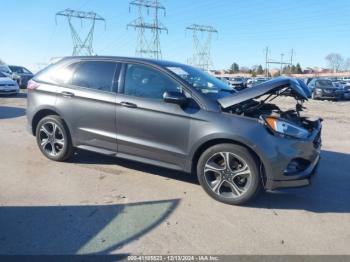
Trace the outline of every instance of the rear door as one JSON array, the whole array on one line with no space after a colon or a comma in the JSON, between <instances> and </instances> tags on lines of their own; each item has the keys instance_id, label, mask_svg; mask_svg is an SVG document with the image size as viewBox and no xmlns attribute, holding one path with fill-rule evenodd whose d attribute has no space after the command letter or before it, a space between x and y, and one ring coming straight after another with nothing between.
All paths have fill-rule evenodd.
<instances>
[{"instance_id":1,"label":"rear door","mask_svg":"<svg viewBox=\"0 0 350 262\"><path fill-rule=\"evenodd\" d=\"M107 154L113 154L117 152L116 133L116 99L117 81L121 65L112 61L81 61L70 65L67 71L71 72L70 80L67 84L60 87L56 107L60 110L60 114L69 126L70 131L73 138L74 145L83 148L93 150L97 149L101 152Z\"/></svg>"}]
</instances>

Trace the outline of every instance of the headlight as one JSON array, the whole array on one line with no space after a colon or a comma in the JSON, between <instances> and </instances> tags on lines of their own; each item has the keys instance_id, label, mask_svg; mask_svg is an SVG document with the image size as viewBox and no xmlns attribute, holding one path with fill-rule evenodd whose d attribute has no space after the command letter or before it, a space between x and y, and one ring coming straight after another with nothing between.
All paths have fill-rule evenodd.
<instances>
[{"instance_id":1,"label":"headlight","mask_svg":"<svg viewBox=\"0 0 350 262\"><path fill-rule=\"evenodd\" d=\"M322 89L318 88L315 88L315 91L319 93L322 93L323 92Z\"/></svg>"},{"instance_id":2,"label":"headlight","mask_svg":"<svg viewBox=\"0 0 350 262\"><path fill-rule=\"evenodd\" d=\"M305 139L309 137L309 132L305 129L289 122L279 119L272 117L268 117L264 119L267 125L273 130L277 133L284 136L288 136L301 139Z\"/></svg>"}]
</instances>

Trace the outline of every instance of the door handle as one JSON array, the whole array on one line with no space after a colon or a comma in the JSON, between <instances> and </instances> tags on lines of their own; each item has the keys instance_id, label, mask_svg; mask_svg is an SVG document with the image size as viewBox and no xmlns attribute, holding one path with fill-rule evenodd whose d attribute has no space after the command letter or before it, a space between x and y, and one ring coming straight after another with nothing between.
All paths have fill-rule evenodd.
<instances>
[{"instance_id":1,"label":"door handle","mask_svg":"<svg viewBox=\"0 0 350 262\"><path fill-rule=\"evenodd\" d=\"M75 94L71 92L68 92L65 91L61 92L62 96L67 97L73 97Z\"/></svg>"},{"instance_id":2,"label":"door handle","mask_svg":"<svg viewBox=\"0 0 350 262\"><path fill-rule=\"evenodd\" d=\"M133 108L137 108L137 105L133 103L127 102L121 102L120 105L124 107Z\"/></svg>"}]
</instances>

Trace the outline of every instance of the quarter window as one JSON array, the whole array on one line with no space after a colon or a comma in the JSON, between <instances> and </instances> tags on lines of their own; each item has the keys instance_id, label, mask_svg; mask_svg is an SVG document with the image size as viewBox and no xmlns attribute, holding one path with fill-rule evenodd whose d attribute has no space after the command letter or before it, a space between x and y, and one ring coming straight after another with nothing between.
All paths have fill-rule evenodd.
<instances>
[{"instance_id":1,"label":"quarter window","mask_svg":"<svg viewBox=\"0 0 350 262\"><path fill-rule=\"evenodd\" d=\"M181 86L162 73L148 67L141 65L137 65L129 64L127 67L125 79L124 92L127 95L138 97L149 98L151 99L162 100L164 92L169 91L181 91Z\"/></svg>"},{"instance_id":2,"label":"quarter window","mask_svg":"<svg viewBox=\"0 0 350 262\"><path fill-rule=\"evenodd\" d=\"M73 75L71 83L73 85L97 90L106 91L112 91L114 80L115 72L116 74L117 64L113 62L95 61L89 61L87 62L81 62L77 67Z\"/></svg>"}]
</instances>

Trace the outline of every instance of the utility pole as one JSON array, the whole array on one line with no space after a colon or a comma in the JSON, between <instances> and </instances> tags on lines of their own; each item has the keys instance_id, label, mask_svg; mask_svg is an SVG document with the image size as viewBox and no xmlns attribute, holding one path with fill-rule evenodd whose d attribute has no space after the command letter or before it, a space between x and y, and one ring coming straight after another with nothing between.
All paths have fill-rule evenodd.
<instances>
[{"instance_id":1,"label":"utility pole","mask_svg":"<svg viewBox=\"0 0 350 262\"><path fill-rule=\"evenodd\" d=\"M291 51L290 64L290 74L292 74L293 59L294 55L294 50L292 47Z\"/></svg>"},{"instance_id":2,"label":"utility pole","mask_svg":"<svg viewBox=\"0 0 350 262\"><path fill-rule=\"evenodd\" d=\"M73 51L72 56L86 55L90 56L92 55L96 55L93 50L92 44L93 42L95 25L96 21L103 21L105 24L105 19L99 15L93 12L86 12L73 10L69 9L66 9L57 13L56 14L56 24L57 22L57 16L61 16L66 17L70 28L73 45ZM82 25L84 20L91 22L90 27L86 36L82 37L74 26L73 19L78 20L80 19Z\"/></svg>"},{"instance_id":3,"label":"utility pole","mask_svg":"<svg viewBox=\"0 0 350 262\"><path fill-rule=\"evenodd\" d=\"M160 42L160 32L164 31L168 32L168 30L159 20L159 12L162 11L164 16L166 15L166 10L164 6L160 4L159 0L134 0L129 3L129 12L133 6L138 9L138 18L127 24L127 28L132 27L138 32L136 50L136 55L140 57L148 57L158 59L162 59L162 54ZM153 17L151 22L145 21L144 12L145 10L149 16L151 10ZM147 32L151 32L151 36L148 35Z\"/></svg>"},{"instance_id":4,"label":"utility pole","mask_svg":"<svg viewBox=\"0 0 350 262\"><path fill-rule=\"evenodd\" d=\"M280 75L282 75L283 63L283 59L284 55L285 54L281 53L281 57L280 68Z\"/></svg>"},{"instance_id":5,"label":"utility pole","mask_svg":"<svg viewBox=\"0 0 350 262\"><path fill-rule=\"evenodd\" d=\"M190 64L191 64L205 71L209 71L212 65L211 53L211 49L212 35L214 34L218 34L218 31L214 27L210 26L201 25L193 24L187 27L186 26L186 31L191 31L193 40L193 55Z\"/></svg>"},{"instance_id":6,"label":"utility pole","mask_svg":"<svg viewBox=\"0 0 350 262\"><path fill-rule=\"evenodd\" d=\"M282 74L283 68L285 66L289 66L291 69L294 54L294 50L292 48L291 55L291 60L289 61L284 62L284 58L285 54L283 53L280 54L280 59L279 63L277 59L273 60L270 59L268 55L269 53L269 49L267 46L265 49L266 68L269 68L270 64L273 64L280 65L280 74Z\"/></svg>"},{"instance_id":7,"label":"utility pole","mask_svg":"<svg viewBox=\"0 0 350 262\"><path fill-rule=\"evenodd\" d=\"M269 64L268 62L269 58L268 60L269 51L269 47L266 47L264 51L265 51L265 77L268 77L269 75Z\"/></svg>"}]
</instances>

